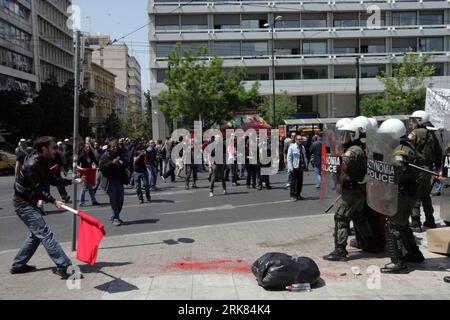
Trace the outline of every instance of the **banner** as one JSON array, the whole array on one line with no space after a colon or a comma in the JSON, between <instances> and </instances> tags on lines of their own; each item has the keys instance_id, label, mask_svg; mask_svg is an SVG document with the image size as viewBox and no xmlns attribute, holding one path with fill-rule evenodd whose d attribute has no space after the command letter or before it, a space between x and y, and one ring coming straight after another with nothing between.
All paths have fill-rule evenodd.
<instances>
[{"instance_id":1,"label":"banner","mask_svg":"<svg viewBox=\"0 0 450 320\"><path fill-rule=\"evenodd\" d=\"M427 97L426 102L425 111L429 113L431 117L431 122L436 128L441 129L445 128L444 122L446 118L450 117L450 89L427 89Z\"/></svg>"}]
</instances>

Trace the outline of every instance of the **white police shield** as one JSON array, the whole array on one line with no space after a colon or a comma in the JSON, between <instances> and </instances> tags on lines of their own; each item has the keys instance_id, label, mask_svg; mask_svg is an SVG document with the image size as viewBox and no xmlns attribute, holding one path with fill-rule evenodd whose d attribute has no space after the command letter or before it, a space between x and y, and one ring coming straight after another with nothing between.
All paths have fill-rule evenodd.
<instances>
[{"instance_id":1,"label":"white police shield","mask_svg":"<svg viewBox=\"0 0 450 320\"><path fill-rule=\"evenodd\" d=\"M396 167L394 165L394 152L400 143L389 134L382 133L375 128L367 132L367 156L368 160L367 167L367 202L370 208L387 216L393 216L397 214L399 189L398 182L398 175Z\"/></svg>"},{"instance_id":2,"label":"white police shield","mask_svg":"<svg viewBox=\"0 0 450 320\"><path fill-rule=\"evenodd\" d=\"M442 147L443 153L443 157L442 174L444 179L442 181L442 186L440 200L440 215L443 220L450 226L450 130L442 131L443 149ZM450 120L446 127L450 129Z\"/></svg>"},{"instance_id":3,"label":"white police shield","mask_svg":"<svg viewBox=\"0 0 450 320\"><path fill-rule=\"evenodd\" d=\"M329 128L324 133L322 141L322 154L321 173L322 177L321 182L321 188L320 197L322 201L329 200L333 200L341 194L342 190L341 168L343 151L343 147L341 143L340 134L335 128Z\"/></svg>"}]
</instances>

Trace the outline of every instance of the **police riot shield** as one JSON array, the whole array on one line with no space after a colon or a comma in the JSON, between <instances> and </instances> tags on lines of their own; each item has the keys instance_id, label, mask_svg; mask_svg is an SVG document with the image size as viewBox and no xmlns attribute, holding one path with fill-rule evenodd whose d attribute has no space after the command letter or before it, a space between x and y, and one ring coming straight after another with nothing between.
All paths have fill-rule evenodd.
<instances>
[{"instance_id":1,"label":"police riot shield","mask_svg":"<svg viewBox=\"0 0 450 320\"><path fill-rule=\"evenodd\" d=\"M328 203L332 200L336 199L341 194L342 190L341 169L343 150L340 137L340 133L336 128L330 127L324 131L322 142L321 180L320 193L321 201Z\"/></svg>"},{"instance_id":2,"label":"police riot shield","mask_svg":"<svg viewBox=\"0 0 450 320\"><path fill-rule=\"evenodd\" d=\"M450 226L450 129L442 131L442 138L443 142L442 147L443 153L443 157L442 174L443 178L441 182L442 186L440 200L440 217L444 220L446 224ZM445 127L450 128L450 118Z\"/></svg>"},{"instance_id":3,"label":"police riot shield","mask_svg":"<svg viewBox=\"0 0 450 320\"><path fill-rule=\"evenodd\" d=\"M394 165L394 151L399 145L399 141L394 139L390 134L384 133L375 128L368 130L367 135L367 200L368 206L374 210L387 216L393 216L397 213L399 189L398 180L398 175L397 170Z\"/></svg>"}]
</instances>

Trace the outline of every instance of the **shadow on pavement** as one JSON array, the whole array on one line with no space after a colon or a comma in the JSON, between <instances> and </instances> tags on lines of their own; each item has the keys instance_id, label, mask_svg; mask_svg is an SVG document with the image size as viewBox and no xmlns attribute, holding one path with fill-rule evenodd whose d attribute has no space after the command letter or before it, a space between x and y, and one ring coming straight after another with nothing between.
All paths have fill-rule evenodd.
<instances>
[{"instance_id":1,"label":"shadow on pavement","mask_svg":"<svg viewBox=\"0 0 450 320\"><path fill-rule=\"evenodd\" d=\"M151 203L175 203L175 201L173 200L162 199L158 199L154 200L152 199Z\"/></svg>"},{"instance_id":2,"label":"shadow on pavement","mask_svg":"<svg viewBox=\"0 0 450 320\"><path fill-rule=\"evenodd\" d=\"M98 272L112 278L113 280L111 281L95 287L97 289L101 291L107 292L111 294L124 292L135 291L140 289L134 285L123 280L115 277L102 271Z\"/></svg>"},{"instance_id":3,"label":"shadow on pavement","mask_svg":"<svg viewBox=\"0 0 450 320\"><path fill-rule=\"evenodd\" d=\"M175 239L164 240L160 242L142 244L132 245L121 246L111 247L104 247L98 249L100 250L104 250L115 249L126 248L139 247L157 245L165 244L168 245L189 244L195 242L195 240L187 238L179 238L181 239L173 240Z\"/></svg>"},{"instance_id":4,"label":"shadow on pavement","mask_svg":"<svg viewBox=\"0 0 450 320\"><path fill-rule=\"evenodd\" d=\"M448 273L450 270L450 261L449 256L447 256L443 255L442 258L433 258L425 259L425 263L407 263L408 267L411 271L412 272L417 270L420 271L429 271L444 272Z\"/></svg>"},{"instance_id":5,"label":"shadow on pavement","mask_svg":"<svg viewBox=\"0 0 450 320\"><path fill-rule=\"evenodd\" d=\"M140 220L124 222L122 225L123 226L137 225L144 224L155 224L159 222L161 220L159 219L143 219L145 220Z\"/></svg>"},{"instance_id":6,"label":"shadow on pavement","mask_svg":"<svg viewBox=\"0 0 450 320\"><path fill-rule=\"evenodd\" d=\"M104 272L100 270L103 268L119 267L126 266L132 264L131 262L97 262L96 264L92 266L88 265L81 265L80 268L81 272L85 274L94 273L102 273Z\"/></svg>"}]
</instances>

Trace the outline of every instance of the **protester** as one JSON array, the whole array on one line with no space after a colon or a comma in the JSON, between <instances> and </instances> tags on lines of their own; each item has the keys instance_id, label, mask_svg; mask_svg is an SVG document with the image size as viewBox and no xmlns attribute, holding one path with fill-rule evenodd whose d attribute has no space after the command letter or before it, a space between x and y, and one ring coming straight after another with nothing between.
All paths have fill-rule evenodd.
<instances>
[{"instance_id":1,"label":"protester","mask_svg":"<svg viewBox=\"0 0 450 320\"><path fill-rule=\"evenodd\" d=\"M321 184L321 176L322 154L322 147L323 149L322 143L323 135L322 133L318 133L316 137L316 141L312 144L310 152L312 156L312 166L313 166L316 179L316 188L320 190Z\"/></svg>"},{"instance_id":2,"label":"protester","mask_svg":"<svg viewBox=\"0 0 450 320\"><path fill-rule=\"evenodd\" d=\"M147 155L146 161L148 176L149 176L150 186L151 191L156 191L158 190L156 186L157 185L158 163L158 156L157 145L155 141L151 140L148 147L146 151Z\"/></svg>"},{"instance_id":3,"label":"protester","mask_svg":"<svg viewBox=\"0 0 450 320\"><path fill-rule=\"evenodd\" d=\"M290 137L287 137L284 142L284 160L285 158L286 167L288 167L288 151L292 143L293 145L295 142L296 133L295 132L291 132ZM285 189L291 188L293 176L292 178L292 173L287 170L287 183L285 187Z\"/></svg>"},{"instance_id":4,"label":"protester","mask_svg":"<svg viewBox=\"0 0 450 320\"><path fill-rule=\"evenodd\" d=\"M128 184L129 180L126 171L128 165L124 156L119 150L118 140L112 140L108 146L108 150L101 157L99 165L103 175L107 180L107 188L106 190L109 197L112 210L112 215L111 220L114 226L121 226L124 222L120 219L120 215L124 201L124 185Z\"/></svg>"},{"instance_id":5,"label":"protester","mask_svg":"<svg viewBox=\"0 0 450 320\"><path fill-rule=\"evenodd\" d=\"M294 201L305 200L301 195L303 187L303 183L304 173L307 169L307 163L306 152L305 148L302 143L303 139L301 135L297 135L294 140L295 142L291 144L288 150L287 159L288 173L292 174L292 182L290 188L290 199Z\"/></svg>"},{"instance_id":6,"label":"protester","mask_svg":"<svg viewBox=\"0 0 450 320\"><path fill-rule=\"evenodd\" d=\"M150 202L151 201L150 190L149 177L147 167L148 160L145 145L139 144L135 150L133 155L134 167L133 177L135 189L137 195L141 205L144 203L144 200L142 192L142 187L141 180L143 183L144 187L147 201Z\"/></svg>"},{"instance_id":7,"label":"protester","mask_svg":"<svg viewBox=\"0 0 450 320\"><path fill-rule=\"evenodd\" d=\"M83 179L68 180L54 175L50 170L50 160L54 159L58 149L55 139L51 137L40 137L36 144L37 153L27 157L16 179L14 187L14 197L13 201L16 212L18 216L24 223L30 231L30 235L23 245L14 259L10 272L13 274L20 274L35 271L36 267L27 265L41 243L56 266L55 273L65 279L72 275L67 270L72 263L63 250L56 239L53 233L47 225L36 205L39 200L54 204L56 208L61 209L64 204L54 199L49 192L49 188L50 184L56 186L58 185L67 186L73 183L78 184L83 183Z\"/></svg>"},{"instance_id":8,"label":"protester","mask_svg":"<svg viewBox=\"0 0 450 320\"><path fill-rule=\"evenodd\" d=\"M78 165L80 169L92 169L98 167L98 161L89 143L86 143L84 148L80 154L78 160ZM85 198L85 194L87 190L90 194L92 205L97 207L99 204L95 197L95 193L93 187L87 179L81 186L80 199L80 207L86 207Z\"/></svg>"}]
</instances>

